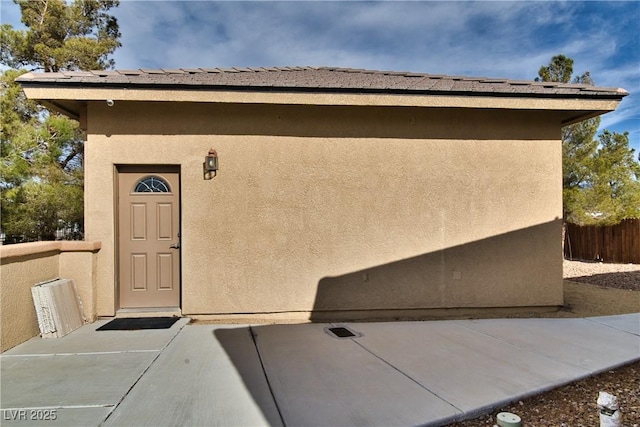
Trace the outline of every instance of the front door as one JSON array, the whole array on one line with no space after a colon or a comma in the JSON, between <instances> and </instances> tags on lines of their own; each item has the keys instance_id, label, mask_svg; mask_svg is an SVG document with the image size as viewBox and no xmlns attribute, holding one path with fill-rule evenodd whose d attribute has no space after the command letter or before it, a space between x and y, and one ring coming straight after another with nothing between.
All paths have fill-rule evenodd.
<instances>
[{"instance_id":1,"label":"front door","mask_svg":"<svg viewBox=\"0 0 640 427\"><path fill-rule=\"evenodd\" d=\"M120 308L180 307L180 177L178 168L165 166L141 167L119 167L118 172L118 216L119 304Z\"/></svg>"}]
</instances>

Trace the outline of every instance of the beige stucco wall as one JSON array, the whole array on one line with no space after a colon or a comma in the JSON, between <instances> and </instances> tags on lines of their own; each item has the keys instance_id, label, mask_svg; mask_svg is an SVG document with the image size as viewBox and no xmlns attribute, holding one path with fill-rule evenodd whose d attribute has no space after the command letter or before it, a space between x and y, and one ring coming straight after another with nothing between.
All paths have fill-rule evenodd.
<instances>
[{"instance_id":1,"label":"beige stucco wall","mask_svg":"<svg viewBox=\"0 0 640 427\"><path fill-rule=\"evenodd\" d=\"M35 284L58 278L73 279L80 298L83 304L84 315L87 320L93 321L96 316L92 290L95 286L95 276L92 272L97 261L96 255L100 248L99 242L34 242L0 247L0 301L1 309L0 316L1 332L0 351L4 351L33 337L40 333L30 288Z\"/></svg>"},{"instance_id":2,"label":"beige stucco wall","mask_svg":"<svg viewBox=\"0 0 640 427\"><path fill-rule=\"evenodd\" d=\"M560 118L555 112L460 109L199 104L187 103L117 103L111 108L102 103L89 103L86 160L86 239L102 241L97 273L97 315L112 316L117 308L115 270L114 164L169 164L181 166L182 194L182 314L277 314L280 319L337 317L341 311L410 310L457 308L554 306L562 304ZM202 161L211 146L219 152L220 172L211 182L202 179Z\"/></svg>"},{"instance_id":3,"label":"beige stucco wall","mask_svg":"<svg viewBox=\"0 0 640 427\"><path fill-rule=\"evenodd\" d=\"M97 252L87 251L66 251L60 253L59 262L60 277L73 279L81 302L84 316L87 321L92 322L96 319L96 293L97 279L96 272L98 263L97 260L98 256Z\"/></svg>"}]
</instances>

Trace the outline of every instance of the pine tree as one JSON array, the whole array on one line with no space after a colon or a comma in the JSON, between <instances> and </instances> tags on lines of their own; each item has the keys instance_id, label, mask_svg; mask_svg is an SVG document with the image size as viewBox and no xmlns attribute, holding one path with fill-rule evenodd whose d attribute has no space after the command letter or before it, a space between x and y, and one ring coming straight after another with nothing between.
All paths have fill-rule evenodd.
<instances>
[{"instance_id":1,"label":"pine tree","mask_svg":"<svg viewBox=\"0 0 640 427\"><path fill-rule=\"evenodd\" d=\"M23 24L28 28L24 30L14 30L11 25L6 24L0 29L1 55L1 63L15 69L42 70L48 72L83 69L87 70L112 68L115 62L107 57L120 45L119 40L120 34L116 18L108 14L108 10L119 5L118 0L76 0L71 3L60 0L13 0L20 6Z\"/></svg>"},{"instance_id":2,"label":"pine tree","mask_svg":"<svg viewBox=\"0 0 640 427\"><path fill-rule=\"evenodd\" d=\"M5 243L55 239L57 230L68 229L74 237L81 237L83 230L83 146L84 136L76 121L50 111L25 97L15 79L24 72L37 70L49 72L83 69L105 69L113 66L114 62L109 57L120 44L118 40L120 36L116 19L107 13L110 8L118 6L118 0L77 0L71 3L60 0L13 0L21 7L22 21L27 28L19 31L7 24L0 26L1 64L12 68L2 73L0 91L1 122L0 137L0 188L2 197L1 228L5 236Z\"/></svg>"},{"instance_id":3,"label":"pine tree","mask_svg":"<svg viewBox=\"0 0 640 427\"><path fill-rule=\"evenodd\" d=\"M612 133L606 129L597 135L601 118L597 117L562 128L563 168L563 211L565 221L581 225L608 225L615 224L626 218L640 218L640 164L635 159L634 150L629 147L628 133ZM550 81L595 84L588 72L571 80L573 72L573 60L563 55L553 56L549 65L540 67L536 81Z\"/></svg>"}]
</instances>

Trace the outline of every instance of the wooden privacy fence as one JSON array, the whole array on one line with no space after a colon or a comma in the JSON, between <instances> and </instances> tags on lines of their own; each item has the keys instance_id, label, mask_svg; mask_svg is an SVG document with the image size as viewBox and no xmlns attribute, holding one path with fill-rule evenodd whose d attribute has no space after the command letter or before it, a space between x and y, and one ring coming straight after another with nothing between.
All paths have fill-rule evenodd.
<instances>
[{"instance_id":1,"label":"wooden privacy fence","mask_svg":"<svg viewBox=\"0 0 640 427\"><path fill-rule=\"evenodd\" d=\"M565 257L569 259L596 260L613 263L629 263L640 264L640 219L627 219L616 225L610 226L580 226L570 223L566 223L564 249Z\"/></svg>"}]
</instances>

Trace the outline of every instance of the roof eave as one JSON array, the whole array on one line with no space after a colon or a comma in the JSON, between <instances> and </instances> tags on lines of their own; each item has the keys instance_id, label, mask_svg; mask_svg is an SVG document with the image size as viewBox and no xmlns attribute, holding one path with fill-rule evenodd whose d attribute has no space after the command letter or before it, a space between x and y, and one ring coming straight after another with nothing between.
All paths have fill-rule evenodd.
<instances>
[{"instance_id":1,"label":"roof eave","mask_svg":"<svg viewBox=\"0 0 640 427\"><path fill-rule=\"evenodd\" d=\"M275 86L247 85L220 85L169 83L116 83L94 82L80 82L67 79L50 79L18 78L17 81L25 88L93 89L116 90L179 91L232 92L292 93L321 94L351 94L374 95L439 96L491 97L500 98L566 99L578 99L621 100L630 93L621 88L596 88L592 91L586 91L579 94L570 94L554 92L487 91L473 90L466 91L427 89L413 89L339 87Z\"/></svg>"},{"instance_id":2,"label":"roof eave","mask_svg":"<svg viewBox=\"0 0 640 427\"><path fill-rule=\"evenodd\" d=\"M579 121L586 116L593 116L615 110L623 96L609 97L602 96L588 97L547 97L518 95L499 96L495 93L487 94L474 93L472 97L467 93L435 92L422 93L410 92L395 93L374 91L304 91L276 90L272 87L267 90L224 90L186 89L182 87L175 89L162 88L163 90L135 87L71 86L27 84L23 86L27 97L50 103L65 114L79 116L86 103L111 101L120 102L188 102L211 103L247 104L323 105L328 106L362 106L440 108L501 109L528 110L551 110L572 112L570 121Z\"/></svg>"}]
</instances>

